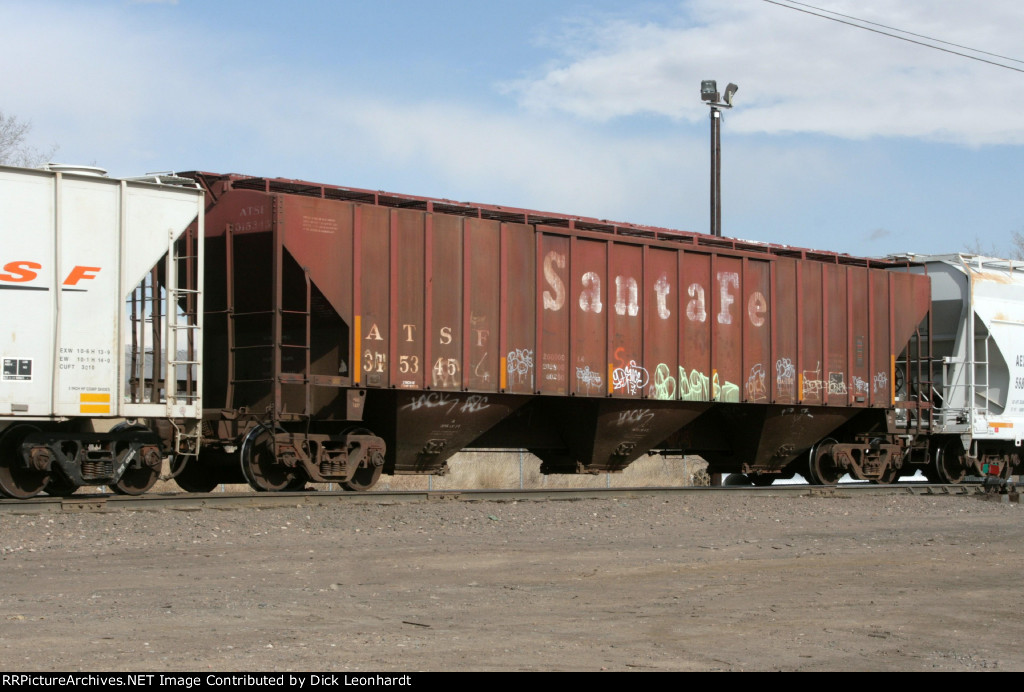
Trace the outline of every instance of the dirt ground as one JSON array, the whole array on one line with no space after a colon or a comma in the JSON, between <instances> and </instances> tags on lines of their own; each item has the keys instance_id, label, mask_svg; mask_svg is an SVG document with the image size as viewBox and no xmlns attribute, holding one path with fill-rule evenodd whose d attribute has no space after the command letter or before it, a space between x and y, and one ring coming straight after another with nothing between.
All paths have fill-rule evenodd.
<instances>
[{"instance_id":1,"label":"dirt ground","mask_svg":"<svg viewBox=\"0 0 1024 692\"><path fill-rule=\"evenodd\" d=\"M1024 508L961 496L918 496L779 498L703 493L688 497L503 503L440 502L260 510L91 513L0 516L0 667L5 671L265 671L666 670L1024 670L1024 630L1019 611L1024 563Z\"/></svg>"}]
</instances>

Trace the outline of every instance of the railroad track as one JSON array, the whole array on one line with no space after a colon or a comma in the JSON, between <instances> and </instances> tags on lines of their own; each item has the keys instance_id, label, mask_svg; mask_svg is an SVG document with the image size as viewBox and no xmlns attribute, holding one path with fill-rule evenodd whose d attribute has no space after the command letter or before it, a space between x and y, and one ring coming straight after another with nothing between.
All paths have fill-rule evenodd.
<instances>
[{"instance_id":1,"label":"railroad track","mask_svg":"<svg viewBox=\"0 0 1024 692\"><path fill-rule=\"evenodd\" d=\"M139 497L100 493L58 497L38 496L28 500L0 500L0 514L37 514L75 512L170 511L228 510L248 508L298 507L334 504L388 504L461 501L466 502L559 501L575 501L589 499L612 499L709 493L771 497L882 495L982 495L986 492L980 484L945 485L921 483L905 483L892 485L848 484L827 486L789 485L762 487L734 486L714 487L550 489L407 491L350 492L312 491L270 493L150 493Z\"/></svg>"}]
</instances>

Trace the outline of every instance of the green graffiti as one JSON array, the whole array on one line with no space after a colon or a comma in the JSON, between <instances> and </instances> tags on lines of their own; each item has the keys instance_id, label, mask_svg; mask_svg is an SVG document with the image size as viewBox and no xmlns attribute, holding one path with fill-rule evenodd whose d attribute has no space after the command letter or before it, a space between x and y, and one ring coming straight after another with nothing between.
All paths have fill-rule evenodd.
<instances>
[{"instance_id":1,"label":"green graffiti","mask_svg":"<svg viewBox=\"0 0 1024 692\"><path fill-rule=\"evenodd\" d=\"M738 403L740 399L739 396L739 386L733 383L727 381L721 385L719 383L719 376L715 371L712 384L713 390L713 400L717 401Z\"/></svg>"},{"instance_id":2,"label":"green graffiti","mask_svg":"<svg viewBox=\"0 0 1024 692\"><path fill-rule=\"evenodd\" d=\"M707 376L695 369L691 370L687 377L684 366L679 366L679 383L680 399L688 401L709 401L709 379Z\"/></svg>"},{"instance_id":3,"label":"green graffiti","mask_svg":"<svg viewBox=\"0 0 1024 692\"><path fill-rule=\"evenodd\" d=\"M655 399L672 400L676 399L677 387L676 379L672 376L670 367L666 363L661 363L656 368L650 390L650 396Z\"/></svg>"},{"instance_id":4,"label":"green graffiti","mask_svg":"<svg viewBox=\"0 0 1024 692\"><path fill-rule=\"evenodd\" d=\"M673 376L669 365L662 363L656 367L649 390L649 396L655 399L668 400L740 402L740 386L727 381L720 385L717 371L711 379L696 369L689 370L689 374L682 365L678 368L678 380Z\"/></svg>"}]
</instances>

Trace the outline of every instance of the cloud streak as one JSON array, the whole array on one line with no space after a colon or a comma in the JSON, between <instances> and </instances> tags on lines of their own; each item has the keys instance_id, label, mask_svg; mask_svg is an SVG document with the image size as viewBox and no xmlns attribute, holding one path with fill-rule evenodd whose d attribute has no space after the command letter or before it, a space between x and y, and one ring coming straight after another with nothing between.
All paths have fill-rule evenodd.
<instances>
[{"instance_id":1,"label":"cloud streak","mask_svg":"<svg viewBox=\"0 0 1024 692\"><path fill-rule=\"evenodd\" d=\"M976 149L922 142L938 138L963 143L1014 141L1023 126L976 92L960 93L976 66L955 61L958 75L907 58L899 41L845 46L828 23L761 8L760 3L718 4L702 1L660 7L644 21L605 15L572 20L522 53L524 60L501 74L528 74L495 97L495 74L469 80L460 61L480 46L454 55L425 53L439 63L428 89L413 90L390 79L406 60L419 62L422 44L400 59L375 44L350 46L350 55L303 62L281 60L275 32L259 21L237 27L189 6L53 3L11 4L0 24L0 60L20 67L0 73L2 108L32 122L37 143L58 143L61 160L103 166L116 176L176 168L297 178L701 231L708 229L708 113L697 97L700 78L717 77L741 84L736 109L727 114L723 138L723 223L726 235L857 253L930 248L956 250L968 224L1001 228L1018 202L1019 156L1012 147ZM936 78L916 87L916 99L896 91L912 82L885 82L886 70ZM310 29L307 22L291 26L293 51ZM818 95L795 90L789 83L826 86ZM912 27L914 16L886 16L887 23ZM864 53L864 77L851 54ZM903 141L876 138L905 131ZM938 25L920 30L949 37ZM39 35L48 36L47 50L38 50ZM890 229L890 236L872 235L869 229ZM505 56L521 47L504 45Z\"/></svg>"},{"instance_id":2,"label":"cloud streak","mask_svg":"<svg viewBox=\"0 0 1024 692\"><path fill-rule=\"evenodd\" d=\"M558 110L599 122L647 113L690 122L705 116L706 110L696 96L701 78L721 78L741 85L731 123L733 131L753 133L817 133L852 139L880 136L908 137L970 145L1024 143L1024 124L1018 116L1024 106L1024 89L998 89L999 84L1018 75L983 64L763 3L724 4L713 0L698 0L680 7L679 16L663 24L633 22L620 19L583 21L551 43L562 46L563 58L543 71L503 85L525 107L537 111ZM977 7L954 0L913 0L896 5L878 0L863 2L832 2L829 9L1008 55L1020 50L1014 33L1006 28L1024 24L1024 4L1002 0L985 3L983 21ZM985 85L988 95L979 94L979 85Z\"/></svg>"}]
</instances>

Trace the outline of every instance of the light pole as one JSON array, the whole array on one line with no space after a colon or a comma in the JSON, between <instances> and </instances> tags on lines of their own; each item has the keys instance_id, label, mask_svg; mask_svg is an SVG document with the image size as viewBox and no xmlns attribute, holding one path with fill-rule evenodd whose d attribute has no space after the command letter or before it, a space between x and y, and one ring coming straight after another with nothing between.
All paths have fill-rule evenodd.
<instances>
[{"instance_id":1,"label":"light pole","mask_svg":"<svg viewBox=\"0 0 1024 692\"><path fill-rule=\"evenodd\" d=\"M727 85L724 95L724 100L720 102L720 97L715 80L702 80L701 85L701 99L710 107L711 133L711 174L710 207L710 234L714 236L721 236L721 157L720 134L721 109L729 109L733 107L733 97L739 87L733 83Z\"/></svg>"}]
</instances>

